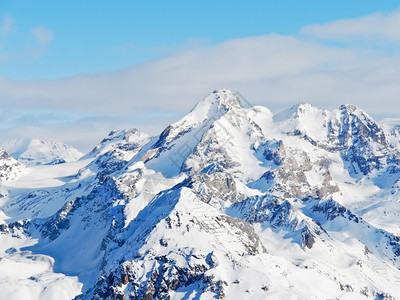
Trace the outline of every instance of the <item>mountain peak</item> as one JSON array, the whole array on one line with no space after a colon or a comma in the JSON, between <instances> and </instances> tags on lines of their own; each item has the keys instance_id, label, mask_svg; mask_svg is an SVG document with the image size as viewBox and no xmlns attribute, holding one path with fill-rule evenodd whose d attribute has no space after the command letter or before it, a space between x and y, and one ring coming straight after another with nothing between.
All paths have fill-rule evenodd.
<instances>
[{"instance_id":1,"label":"mountain peak","mask_svg":"<svg viewBox=\"0 0 400 300\"><path fill-rule=\"evenodd\" d=\"M352 115L357 117L360 121L366 122L370 124L375 124L373 125L380 128L382 127L378 124L376 122L371 116L362 109L355 105L349 104L342 104L339 109L341 112L343 116L348 116Z\"/></svg>"},{"instance_id":2,"label":"mountain peak","mask_svg":"<svg viewBox=\"0 0 400 300\"><path fill-rule=\"evenodd\" d=\"M151 137L147 134L142 132L135 128L130 128L132 129L112 130L106 138L105 138L95 147L87 154L82 158L94 157L99 156L109 151L118 149L125 152L132 152L136 149L144 144L149 141Z\"/></svg>"},{"instance_id":3,"label":"mountain peak","mask_svg":"<svg viewBox=\"0 0 400 300\"><path fill-rule=\"evenodd\" d=\"M23 171L24 167L19 163L9 154L4 150L0 148L0 182L5 181L11 180L15 179L18 175L20 173Z\"/></svg>"},{"instance_id":4,"label":"mountain peak","mask_svg":"<svg viewBox=\"0 0 400 300\"><path fill-rule=\"evenodd\" d=\"M133 136L139 136L144 135L142 136L146 136L148 135L144 133L135 128L130 128L132 129L113 130L109 133L108 137L102 140L105 141L103 142L112 140L123 139L127 140Z\"/></svg>"},{"instance_id":5,"label":"mountain peak","mask_svg":"<svg viewBox=\"0 0 400 300\"><path fill-rule=\"evenodd\" d=\"M274 121L277 122L283 121L294 118L296 119L303 115L310 113L317 112L321 112L321 109L318 108L308 103L301 102L279 113L274 116Z\"/></svg>"},{"instance_id":6,"label":"mountain peak","mask_svg":"<svg viewBox=\"0 0 400 300\"><path fill-rule=\"evenodd\" d=\"M357 117L361 117L362 119L366 119L375 122L373 119L369 114L359 107L355 105L351 104L344 104L340 106L339 110L343 113L351 115L356 115Z\"/></svg>"},{"instance_id":7,"label":"mountain peak","mask_svg":"<svg viewBox=\"0 0 400 300\"><path fill-rule=\"evenodd\" d=\"M220 88L222 89L215 90L208 96L215 99L213 100L216 101L219 105L223 105L229 108L241 108L241 104L239 98L232 93L229 89L225 88Z\"/></svg>"},{"instance_id":8,"label":"mountain peak","mask_svg":"<svg viewBox=\"0 0 400 300\"><path fill-rule=\"evenodd\" d=\"M294 106L297 107L297 111L300 112L301 112L313 109L318 109L318 108L309 103L301 102L299 103L298 104Z\"/></svg>"},{"instance_id":9,"label":"mountain peak","mask_svg":"<svg viewBox=\"0 0 400 300\"><path fill-rule=\"evenodd\" d=\"M224 114L228 111L232 109L240 109L241 107L240 101L238 97L233 94L230 90L225 88L220 88L222 89L215 90L202 100L203 101L198 102L190 112L190 113L177 122L171 125L174 128L178 127L185 128L190 128L199 124L207 120L218 119Z\"/></svg>"},{"instance_id":10,"label":"mountain peak","mask_svg":"<svg viewBox=\"0 0 400 300\"><path fill-rule=\"evenodd\" d=\"M241 104L239 98L233 94L230 90L225 88L220 88L222 89L215 90L206 97L201 101L197 103L197 105L193 108L191 112L195 111L199 111L204 112L204 110L220 111L222 107L224 111L228 109L235 108L241 108Z\"/></svg>"},{"instance_id":11,"label":"mountain peak","mask_svg":"<svg viewBox=\"0 0 400 300\"><path fill-rule=\"evenodd\" d=\"M343 104L340 106L340 110L343 111L348 111L350 113L354 113L356 111L360 111L364 113L362 109L361 110L358 106L351 104Z\"/></svg>"}]
</instances>

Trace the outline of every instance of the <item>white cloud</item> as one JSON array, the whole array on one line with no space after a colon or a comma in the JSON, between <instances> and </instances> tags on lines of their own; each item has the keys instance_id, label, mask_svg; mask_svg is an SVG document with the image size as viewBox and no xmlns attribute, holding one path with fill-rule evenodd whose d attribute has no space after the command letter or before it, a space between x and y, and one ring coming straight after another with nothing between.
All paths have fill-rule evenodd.
<instances>
[{"instance_id":1,"label":"white cloud","mask_svg":"<svg viewBox=\"0 0 400 300\"><path fill-rule=\"evenodd\" d=\"M234 90L243 89L250 91L256 82L261 87L265 84L308 73L314 70L327 69L354 58L355 54L351 50L334 49L303 41L295 38L276 35L263 36L232 40L215 46L190 51L144 64L133 66L125 70L91 75L82 75L66 79L51 81L38 80L30 81L15 81L7 79L0 79L0 95L3 101L2 106L6 107L64 109L90 112L119 114L150 113L156 111L174 111L185 112L204 96L214 89L223 86L229 87ZM295 101L298 96L294 92L291 99Z\"/></svg>"},{"instance_id":2,"label":"white cloud","mask_svg":"<svg viewBox=\"0 0 400 300\"><path fill-rule=\"evenodd\" d=\"M43 26L37 26L32 29L31 32L35 38L38 43L43 44L47 44L51 41L52 41L54 37L54 33L50 30Z\"/></svg>"},{"instance_id":3,"label":"white cloud","mask_svg":"<svg viewBox=\"0 0 400 300\"><path fill-rule=\"evenodd\" d=\"M400 92L400 56L396 55L381 58L372 52L361 53L356 49L346 49L323 45L310 41L288 36L266 35L227 41L218 45L190 50L179 54L114 72L89 75L82 75L66 79L21 81L0 78L0 95L2 109L18 110L51 109L82 114L98 114L98 118L84 118L69 125L58 126L32 122L22 127L9 128L8 132L22 134L40 134L57 138L88 150L88 144L94 145L113 128L138 127L155 133L180 116L167 113L185 114L199 101L215 88L226 87L239 92L252 103L264 105L276 112L300 101L309 102L320 107L330 109L345 103L356 104L374 116L400 116L399 96Z\"/></svg>"},{"instance_id":4,"label":"white cloud","mask_svg":"<svg viewBox=\"0 0 400 300\"><path fill-rule=\"evenodd\" d=\"M400 41L400 11L396 11L396 12L388 14L377 13L359 18L338 20L327 24L316 24L303 27L301 33L324 39L341 40L349 41L351 39L361 39L382 38L391 41Z\"/></svg>"}]
</instances>

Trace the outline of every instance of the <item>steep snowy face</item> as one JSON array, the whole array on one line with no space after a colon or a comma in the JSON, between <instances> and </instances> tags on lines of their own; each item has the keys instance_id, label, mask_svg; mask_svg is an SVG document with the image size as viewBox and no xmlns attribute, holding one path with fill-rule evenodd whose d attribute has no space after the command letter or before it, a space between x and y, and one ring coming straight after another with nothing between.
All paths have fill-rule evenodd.
<instances>
[{"instance_id":1,"label":"steep snowy face","mask_svg":"<svg viewBox=\"0 0 400 300\"><path fill-rule=\"evenodd\" d=\"M203 100L196 105L190 112L189 114L173 125L173 127L193 127L208 119L218 119L230 109L240 109L241 107L240 101L238 97L233 94L230 90L226 89L221 89L219 90L215 90Z\"/></svg>"},{"instance_id":2,"label":"steep snowy face","mask_svg":"<svg viewBox=\"0 0 400 300\"><path fill-rule=\"evenodd\" d=\"M259 165L261 164L253 154L254 150L254 144L258 144L265 139L264 135L270 133L272 126L272 114L268 109L260 107L248 108L242 108L239 99L225 88L212 93L194 107L190 113L179 121L169 126L156 138L142 148L138 155L132 159L132 164L140 160L145 163L146 167L159 171L168 177L176 176L181 173L192 173L200 172L205 168L221 165L225 171L232 173L242 181L253 180L261 175L264 169Z\"/></svg>"},{"instance_id":3,"label":"steep snowy face","mask_svg":"<svg viewBox=\"0 0 400 300\"><path fill-rule=\"evenodd\" d=\"M82 157L83 153L68 145L55 141L46 141L35 139L29 140L25 140L13 140L1 143L4 148L16 159L21 163L27 166L44 165L58 164L61 163L75 161Z\"/></svg>"},{"instance_id":4,"label":"steep snowy face","mask_svg":"<svg viewBox=\"0 0 400 300\"><path fill-rule=\"evenodd\" d=\"M31 286L29 276L7 280L12 287L21 282L26 290L45 295L50 285L54 288L49 297L87 299L202 299L215 298L238 299L289 298L310 299L370 297L376 299L390 299L400 296L399 282L400 278L399 200L400 173L398 149L395 145L396 132L383 131L382 127L364 112L355 106L345 105L333 111L322 110L308 104L299 104L275 116L265 107L244 108L237 97L225 88L213 92L195 106L189 114L167 128L156 137L150 137L134 129L114 131L89 153L77 162L31 168L36 174L54 172L58 185L23 185L23 181L11 181L1 187L0 239L6 246L0 248L0 262L32 264L38 259L43 272ZM70 171L61 172L63 166Z\"/></svg>"},{"instance_id":5,"label":"steep snowy face","mask_svg":"<svg viewBox=\"0 0 400 300\"><path fill-rule=\"evenodd\" d=\"M239 99L226 89L221 89L212 93L194 107L190 113L179 121L167 127L158 137L154 139L139 152L139 155L133 158L132 164L139 160L144 162L146 166L160 172L169 177L176 176L181 172L187 158L194 150L198 143L204 139L204 136L211 132L220 136L228 135L227 128L222 125L224 119L230 114L240 113L243 109L241 108Z\"/></svg>"},{"instance_id":6,"label":"steep snowy face","mask_svg":"<svg viewBox=\"0 0 400 300\"><path fill-rule=\"evenodd\" d=\"M309 104L301 103L273 116L273 118L275 123L277 123L279 130L289 135L300 136L307 136L310 140L323 142L329 134L327 124L329 121L329 112L317 108Z\"/></svg>"},{"instance_id":7,"label":"steep snowy face","mask_svg":"<svg viewBox=\"0 0 400 300\"><path fill-rule=\"evenodd\" d=\"M191 285L197 286L206 294L223 294L223 286L220 286L226 275L226 268L231 269L232 259L236 261L239 257L250 256L265 253L265 248L251 226L245 222L228 216L201 201L193 191L184 187L176 187L160 194L144 209L140 213L123 232L112 237L120 244L109 243L106 251L105 262L105 272L110 277L100 279L93 294L98 297L109 297L119 292L121 284L125 285L123 290L129 291L134 298L148 297L161 299L167 297L172 291L186 288ZM116 260L125 261L122 266L109 263ZM134 259L138 252L143 258ZM229 259L224 254L228 252L232 254ZM125 260L130 256L131 260Z\"/></svg>"},{"instance_id":8,"label":"steep snowy face","mask_svg":"<svg viewBox=\"0 0 400 300\"><path fill-rule=\"evenodd\" d=\"M235 109L241 109L240 100L232 92L226 89L221 89L214 91L192 109L188 115L184 117L179 121L167 127L159 137L156 146L160 146L168 144L179 136L185 132L201 127L204 125L210 125L230 110Z\"/></svg>"}]
</instances>

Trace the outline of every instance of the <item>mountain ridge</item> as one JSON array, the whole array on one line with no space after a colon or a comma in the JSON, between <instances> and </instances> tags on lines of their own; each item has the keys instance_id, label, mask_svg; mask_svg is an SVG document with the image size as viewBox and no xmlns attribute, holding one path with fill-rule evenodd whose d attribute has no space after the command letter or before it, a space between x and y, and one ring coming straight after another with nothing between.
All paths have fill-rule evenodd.
<instances>
[{"instance_id":1,"label":"mountain ridge","mask_svg":"<svg viewBox=\"0 0 400 300\"><path fill-rule=\"evenodd\" d=\"M0 238L9 241L0 262L14 263L16 259L31 264L31 252L41 258L52 257L56 261L41 275L36 275L36 289L44 289L52 274L63 274L64 289L72 286L77 299L203 299L240 297L244 299L265 298L360 298L391 299L400 297L400 223L396 219L400 212L398 183L400 179L398 137L381 126L361 109L351 105L344 105L333 111L321 110L308 104L299 104L275 116L265 107L242 108L239 98L227 89L220 89L213 92L195 106L185 117L167 127L157 136L151 137L134 129L111 132L102 142L80 160L56 166L46 166L46 171L67 168L62 179L48 187L20 189L27 177L3 182L0 208L10 219L3 217ZM25 246L18 246L16 240L24 241ZM10 279L7 284L16 284Z\"/></svg>"}]
</instances>

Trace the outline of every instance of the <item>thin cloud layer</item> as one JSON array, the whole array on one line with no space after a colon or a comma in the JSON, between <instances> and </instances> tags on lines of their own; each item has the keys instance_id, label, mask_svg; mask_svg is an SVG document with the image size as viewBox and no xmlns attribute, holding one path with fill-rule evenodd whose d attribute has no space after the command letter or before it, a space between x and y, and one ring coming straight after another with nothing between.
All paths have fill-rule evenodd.
<instances>
[{"instance_id":1,"label":"thin cloud layer","mask_svg":"<svg viewBox=\"0 0 400 300\"><path fill-rule=\"evenodd\" d=\"M307 26L301 29L301 33L324 39L349 41L351 39L362 39L381 38L393 41L400 42L400 10L393 13L387 14L378 13L354 19L349 19L339 20L326 24L316 24Z\"/></svg>"},{"instance_id":2,"label":"thin cloud layer","mask_svg":"<svg viewBox=\"0 0 400 300\"><path fill-rule=\"evenodd\" d=\"M62 121L52 120L51 124L33 118L18 126L11 126L6 118L0 122L1 127L18 136L40 134L39 138L55 138L70 143L84 151L95 145L110 129L136 127L154 134L189 111L194 105L214 89L224 87L240 92L253 105L264 105L276 112L301 101L311 103L322 108L332 109L344 103L351 103L359 106L377 118L400 115L400 108L397 104L400 93L400 57L395 53L389 56L369 49L365 50L349 47L335 47L299 37L276 35L265 35L232 40L213 46L196 48L165 58L127 68L119 71L96 74L86 74L59 80L32 80L18 81L0 77L0 97L3 110L17 111L36 110L52 110L84 116L67 125ZM376 24L378 17L370 17L347 21ZM350 26L347 34L356 34L368 30ZM333 28L346 27L339 21L338 25L319 25ZM393 23L398 14L394 14L389 17ZM50 36L42 36L43 41L51 40ZM312 32L311 27L301 32ZM386 35L395 38L395 32Z\"/></svg>"},{"instance_id":3,"label":"thin cloud layer","mask_svg":"<svg viewBox=\"0 0 400 300\"><path fill-rule=\"evenodd\" d=\"M228 41L216 46L189 51L145 64L133 66L121 71L90 75L85 75L59 80L16 81L4 78L0 80L0 95L3 100L3 107L42 109L62 109L96 113L127 114L160 112L185 112L215 88L225 86L234 90L245 89L245 92L250 92L256 83L262 91L263 84L278 83L282 80L323 70L334 69L339 65L355 59L355 53L349 50L335 49L304 41L291 37L275 35L269 35ZM262 102L269 101L268 89L264 89L264 95L258 94L257 99ZM290 98L294 102L299 96L294 93ZM280 99L279 95L271 95L275 99Z\"/></svg>"}]
</instances>

